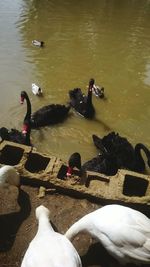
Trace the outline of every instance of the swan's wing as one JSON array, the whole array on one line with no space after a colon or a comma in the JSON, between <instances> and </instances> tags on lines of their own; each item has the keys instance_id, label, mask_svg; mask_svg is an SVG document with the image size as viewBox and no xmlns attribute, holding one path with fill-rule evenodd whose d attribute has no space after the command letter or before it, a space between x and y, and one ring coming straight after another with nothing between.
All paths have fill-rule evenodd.
<instances>
[{"instance_id":1,"label":"swan's wing","mask_svg":"<svg viewBox=\"0 0 150 267\"><path fill-rule=\"evenodd\" d=\"M110 216L105 217L103 223L97 220L93 220L94 224L92 225L95 230L94 236L97 232L97 237L100 241L111 254L119 255L119 257L124 258L128 258L141 261L142 262L150 262L150 220L143 214L137 211L128 209L121 211L120 209L120 214L114 213L114 217L110 211Z\"/></svg>"},{"instance_id":2,"label":"swan's wing","mask_svg":"<svg viewBox=\"0 0 150 267\"><path fill-rule=\"evenodd\" d=\"M111 255L121 262L133 262L150 263L150 239L148 238L144 235L140 233L136 230L129 227L126 227L126 229L122 228L122 225L120 228L113 226L113 231L109 229L109 230L104 229L100 232L97 234L97 238L101 243L107 250Z\"/></svg>"},{"instance_id":3,"label":"swan's wing","mask_svg":"<svg viewBox=\"0 0 150 267\"><path fill-rule=\"evenodd\" d=\"M107 152L107 150L105 146L103 144L102 139L98 137L98 136L93 134L92 136L93 142L97 149L98 148L99 149L101 153L103 153Z\"/></svg>"},{"instance_id":4,"label":"swan's wing","mask_svg":"<svg viewBox=\"0 0 150 267\"><path fill-rule=\"evenodd\" d=\"M32 114L32 118L31 118L34 123L37 127L39 126L43 126L60 122L65 118L68 113L69 109L69 108L64 105L58 104L50 104L52 105L48 105L41 108Z\"/></svg>"},{"instance_id":5,"label":"swan's wing","mask_svg":"<svg viewBox=\"0 0 150 267\"><path fill-rule=\"evenodd\" d=\"M79 111L84 108L85 103L87 102L87 98L82 92L80 88L74 88L74 89L69 91L70 101L71 106L75 108L75 109L79 109Z\"/></svg>"},{"instance_id":6,"label":"swan's wing","mask_svg":"<svg viewBox=\"0 0 150 267\"><path fill-rule=\"evenodd\" d=\"M11 131L9 131L9 140L15 142L24 144L23 143L25 142L25 138L22 133L22 132L19 131L15 129L11 129Z\"/></svg>"}]
</instances>

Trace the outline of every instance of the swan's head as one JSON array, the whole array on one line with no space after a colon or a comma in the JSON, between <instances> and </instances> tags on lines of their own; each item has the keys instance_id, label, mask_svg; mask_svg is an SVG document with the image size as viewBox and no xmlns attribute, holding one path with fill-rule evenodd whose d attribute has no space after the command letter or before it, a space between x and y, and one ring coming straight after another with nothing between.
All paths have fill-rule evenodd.
<instances>
[{"instance_id":1,"label":"swan's head","mask_svg":"<svg viewBox=\"0 0 150 267\"><path fill-rule=\"evenodd\" d=\"M70 176L73 172L73 168L75 167L79 169L80 171L81 167L81 157L79 153L77 152L76 152L72 154L69 159L68 162L67 176Z\"/></svg>"},{"instance_id":2,"label":"swan's head","mask_svg":"<svg viewBox=\"0 0 150 267\"><path fill-rule=\"evenodd\" d=\"M37 207L35 212L37 220L38 220L42 217L45 216L43 217L48 217L49 219L50 213L49 209L42 205L41 205Z\"/></svg>"},{"instance_id":3,"label":"swan's head","mask_svg":"<svg viewBox=\"0 0 150 267\"><path fill-rule=\"evenodd\" d=\"M93 88L95 81L92 77L89 82L89 87L92 88Z\"/></svg>"},{"instance_id":4,"label":"swan's head","mask_svg":"<svg viewBox=\"0 0 150 267\"><path fill-rule=\"evenodd\" d=\"M24 103L24 99L27 97L27 93L24 91L22 91L20 97L20 103L23 104Z\"/></svg>"}]
</instances>

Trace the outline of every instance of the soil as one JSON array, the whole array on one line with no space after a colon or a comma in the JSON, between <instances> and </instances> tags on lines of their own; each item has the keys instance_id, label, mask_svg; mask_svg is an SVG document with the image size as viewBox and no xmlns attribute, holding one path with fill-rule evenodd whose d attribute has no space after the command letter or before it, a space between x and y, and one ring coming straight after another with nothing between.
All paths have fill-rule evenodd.
<instances>
[{"instance_id":1,"label":"soil","mask_svg":"<svg viewBox=\"0 0 150 267\"><path fill-rule=\"evenodd\" d=\"M85 199L77 199L60 194L54 190L48 191L43 198L38 198L38 189L28 186L22 185L18 198L15 198L16 193L16 189L14 189L14 195L11 188L11 194L3 194L5 201L2 201L2 191L0 197L1 204L0 207L0 267L16 267L20 266L24 254L31 240L32 240L36 233L38 225L35 216L35 211L36 207L42 204L49 208L51 215L51 222L55 230L63 234L73 223L86 214L100 207L100 205L89 201ZM81 257L83 267L118 267L120 266L106 251L103 247L88 235L81 232L74 240L73 243L78 252Z\"/></svg>"}]
</instances>

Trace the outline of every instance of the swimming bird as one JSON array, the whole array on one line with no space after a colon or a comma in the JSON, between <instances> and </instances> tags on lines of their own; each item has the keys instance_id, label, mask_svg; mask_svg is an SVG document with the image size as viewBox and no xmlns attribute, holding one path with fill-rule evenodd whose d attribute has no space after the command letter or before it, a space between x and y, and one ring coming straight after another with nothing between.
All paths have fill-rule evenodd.
<instances>
[{"instance_id":1,"label":"swimming bird","mask_svg":"<svg viewBox=\"0 0 150 267\"><path fill-rule=\"evenodd\" d=\"M100 87L95 85L96 84L93 84L92 91L92 92L96 97L100 98L104 98L104 87Z\"/></svg>"},{"instance_id":2,"label":"swimming bird","mask_svg":"<svg viewBox=\"0 0 150 267\"><path fill-rule=\"evenodd\" d=\"M31 134L31 111L28 111L25 116L23 122L22 132L14 128L11 128L10 130L5 127L1 127L0 130L0 136L3 142L3 140L5 140L13 142L30 146L31 144L30 136Z\"/></svg>"},{"instance_id":3,"label":"swimming bird","mask_svg":"<svg viewBox=\"0 0 150 267\"><path fill-rule=\"evenodd\" d=\"M63 235L54 231L49 221L50 211L44 206L42 205L36 208L36 217L38 221L38 230L35 237L34 238L30 243L28 248L25 254L22 262L21 267L56 267L60 266L71 267L82 267L81 261L79 256L76 250L70 241Z\"/></svg>"},{"instance_id":4,"label":"swimming bird","mask_svg":"<svg viewBox=\"0 0 150 267\"><path fill-rule=\"evenodd\" d=\"M20 176L16 169L12 166L6 165L0 168L0 184L1 188L3 185L4 187L9 185L13 185L17 187L21 186L20 185Z\"/></svg>"},{"instance_id":5,"label":"swimming bird","mask_svg":"<svg viewBox=\"0 0 150 267\"><path fill-rule=\"evenodd\" d=\"M102 244L108 252L122 264L132 263L139 264L143 263L146 264L150 264L150 219L140 212L131 208L120 205L113 204L111 205L107 205L86 215L73 224L67 231L65 234L68 239L71 240L79 233L83 231L88 233Z\"/></svg>"},{"instance_id":6,"label":"swimming bird","mask_svg":"<svg viewBox=\"0 0 150 267\"><path fill-rule=\"evenodd\" d=\"M66 106L61 104L52 104L44 106L35 112L31 114L31 103L27 93L24 91L22 91L21 94L21 102L23 105L24 101L25 100L26 100L27 106L26 118L30 118L31 128L36 128L49 125L56 124L61 122L66 118L68 114L70 109L70 105Z\"/></svg>"},{"instance_id":7,"label":"swimming bird","mask_svg":"<svg viewBox=\"0 0 150 267\"><path fill-rule=\"evenodd\" d=\"M24 121L22 131L16 130L18 129L11 128L10 130L5 127L1 127L0 130L0 136L2 140L5 140L13 142L30 146L31 144L30 138L31 128L30 120L26 119L24 119Z\"/></svg>"},{"instance_id":8,"label":"swimming bird","mask_svg":"<svg viewBox=\"0 0 150 267\"><path fill-rule=\"evenodd\" d=\"M38 95L39 96L43 94L41 93L43 93L41 88L37 85L34 83L32 83L31 87L32 85L32 91L34 95Z\"/></svg>"},{"instance_id":9,"label":"swimming bird","mask_svg":"<svg viewBox=\"0 0 150 267\"><path fill-rule=\"evenodd\" d=\"M133 147L131 143L124 137L121 137L118 133L112 132L102 138L99 137L95 135L92 136L95 146L103 153L101 150L102 148L103 147L107 153L115 156L117 161L118 168L124 168L128 169L132 171L143 172L145 171L145 163L141 153L142 150L146 154L148 166L150 167L150 152L148 148L143 144L139 143L134 146L136 147Z\"/></svg>"},{"instance_id":10,"label":"swimming bird","mask_svg":"<svg viewBox=\"0 0 150 267\"><path fill-rule=\"evenodd\" d=\"M44 42L42 41L36 40L32 40L32 44L38 47L43 47L44 46Z\"/></svg>"},{"instance_id":11,"label":"swimming bird","mask_svg":"<svg viewBox=\"0 0 150 267\"><path fill-rule=\"evenodd\" d=\"M91 119L93 118L95 114L95 110L93 105L92 102L92 90L94 83L94 79L90 79L88 89L88 95L86 96L83 94L80 88L74 88L74 89L69 91L70 102L70 106L71 104L72 108L74 108L76 112L83 116L83 117Z\"/></svg>"}]
</instances>

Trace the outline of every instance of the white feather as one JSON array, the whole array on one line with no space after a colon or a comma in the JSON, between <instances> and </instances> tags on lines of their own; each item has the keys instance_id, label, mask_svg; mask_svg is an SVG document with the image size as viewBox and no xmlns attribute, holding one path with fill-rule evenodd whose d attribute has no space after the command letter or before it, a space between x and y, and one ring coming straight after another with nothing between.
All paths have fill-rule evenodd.
<instances>
[{"instance_id":1,"label":"white feather","mask_svg":"<svg viewBox=\"0 0 150 267\"><path fill-rule=\"evenodd\" d=\"M71 226L65 234L67 238L71 240L72 238L80 232L83 231L90 233L94 238L98 239L111 255L115 257L120 263L124 264L132 262L138 264L144 263L146 264L150 264L150 219L140 212L136 210L124 206L118 205L107 205L91 213L86 215Z\"/></svg>"},{"instance_id":2,"label":"white feather","mask_svg":"<svg viewBox=\"0 0 150 267\"><path fill-rule=\"evenodd\" d=\"M70 241L63 235L54 231L49 221L49 210L45 207L42 205L36 209L36 216L38 220L38 230L36 235L32 241L31 242L26 252L22 262L21 267L63 267L61 266L70 267L82 267L81 261L79 256L77 252Z\"/></svg>"},{"instance_id":3,"label":"white feather","mask_svg":"<svg viewBox=\"0 0 150 267\"><path fill-rule=\"evenodd\" d=\"M104 87L100 87L94 84L92 88L92 92L95 96L100 98L104 98Z\"/></svg>"},{"instance_id":4,"label":"white feather","mask_svg":"<svg viewBox=\"0 0 150 267\"><path fill-rule=\"evenodd\" d=\"M20 176L19 174L13 166L6 165L0 168L0 186L13 185L19 187L20 183Z\"/></svg>"},{"instance_id":5,"label":"white feather","mask_svg":"<svg viewBox=\"0 0 150 267\"><path fill-rule=\"evenodd\" d=\"M41 95L43 93L41 88L37 85L34 83L32 83L32 90L33 94L37 95Z\"/></svg>"},{"instance_id":6,"label":"white feather","mask_svg":"<svg viewBox=\"0 0 150 267\"><path fill-rule=\"evenodd\" d=\"M43 41L36 40L32 40L32 44L38 47L43 47L44 43Z\"/></svg>"}]
</instances>

